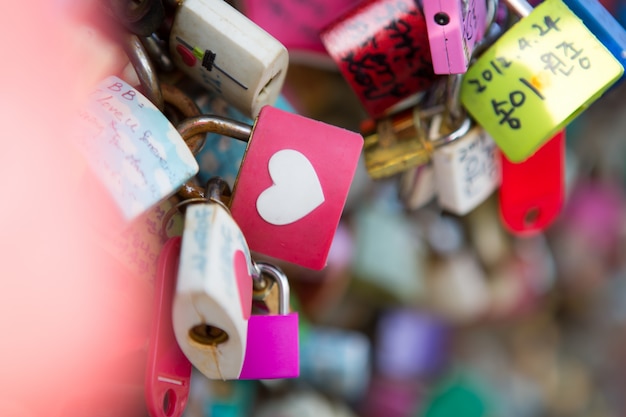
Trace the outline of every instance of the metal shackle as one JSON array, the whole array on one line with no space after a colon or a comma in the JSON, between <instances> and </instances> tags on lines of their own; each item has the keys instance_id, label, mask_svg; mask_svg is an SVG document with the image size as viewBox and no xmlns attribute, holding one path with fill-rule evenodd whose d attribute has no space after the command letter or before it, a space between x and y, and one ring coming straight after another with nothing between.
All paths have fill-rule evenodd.
<instances>
[{"instance_id":1,"label":"metal shackle","mask_svg":"<svg viewBox=\"0 0 626 417\"><path fill-rule=\"evenodd\" d=\"M211 115L202 115L186 118L175 127L185 142L187 142L196 135L206 133L214 133L230 137L247 143L252 133L252 126L235 120L219 116ZM189 181L181 187L177 194L186 199L205 197L204 191L197 186L193 182ZM196 150L199 152L203 144Z\"/></svg>"},{"instance_id":2,"label":"metal shackle","mask_svg":"<svg viewBox=\"0 0 626 417\"><path fill-rule=\"evenodd\" d=\"M141 42L138 36L129 32L122 33L122 46L130 61L136 73L141 85L141 91L160 111L164 111L164 102L156 70L144 46Z\"/></svg>"},{"instance_id":3,"label":"metal shackle","mask_svg":"<svg viewBox=\"0 0 626 417\"><path fill-rule=\"evenodd\" d=\"M289 307L290 289L287 276L279 267L265 262L253 262L254 269L258 272L253 276L253 280L256 282L263 279L263 275L273 279L278 286L279 295L278 306L278 315L289 315Z\"/></svg>"},{"instance_id":4,"label":"metal shackle","mask_svg":"<svg viewBox=\"0 0 626 417\"><path fill-rule=\"evenodd\" d=\"M463 74L450 75L446 80L445 91L445 101L444 110L440 113L434 116L442 115L446 122L453 122L456 127L450 127L452 131L429 141L430 145L434 148L443 146L461 138L468 133L471 127L471 121L461 103L460 98L460 93Z\"/></svg>"},{"instance_id":5,"label":"metal shackle","mask_svg":"<svg viewBox=\"0 0 626 417\"><path fill-rule=\"evenodd\" d=\"M190 204L209 204L211 203L218 204L230 214L230 210L221 199L222 196L230 196L231 192L229 184L220 177L214 177L208 180L204 193L201 197L195 197L186 199L179 202L169 209L167 213L164 216L161 225L161 236L167 238L167 228L174 215L183 207Z\"/></svg>"},{"instance_id":6,"label":"metal shackle","mask_svg":"<svg viewBox=\"0 0 626 417\"><path fill-rule=\"evenodd\" d=\"M224 117L211 115L203 115L187 118L177 125L177 130L184 140L188 140L192 136L202 133L214 133L230 137L244 142L248 142L252 133L252 126L235 120Z\"/></svg>"}]
</instances>

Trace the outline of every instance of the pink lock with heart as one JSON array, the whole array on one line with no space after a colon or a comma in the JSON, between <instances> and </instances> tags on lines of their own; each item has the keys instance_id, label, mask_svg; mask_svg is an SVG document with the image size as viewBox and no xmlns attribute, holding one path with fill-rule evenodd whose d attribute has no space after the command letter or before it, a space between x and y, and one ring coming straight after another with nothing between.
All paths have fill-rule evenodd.
<instances>
[{"instance_id":1,"label":"pink lock with heart","mask_svg":"<svg viewBox=\"0 0 626 417\"><path fill-rule=\"evenodd\" d=\"M185 120L176 128L184 139L201 132L218 132L249 143L234 188L229 207L233 217L241 229L251 250L309 268L318 270L324 268L335 231L338 225L359 158L363 144L362 136L354 132L268 106L261 108L254 127L214 116L201 116Z\"/></svg>"}]
</instances>

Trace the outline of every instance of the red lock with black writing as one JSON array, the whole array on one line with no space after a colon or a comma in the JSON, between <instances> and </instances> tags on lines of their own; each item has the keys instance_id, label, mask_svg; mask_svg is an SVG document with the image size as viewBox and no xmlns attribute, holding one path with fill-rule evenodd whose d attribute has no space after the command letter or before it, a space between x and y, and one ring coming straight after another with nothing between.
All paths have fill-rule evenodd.
<instances>
[{"instance_id":1,"label":"red lock with black writing","mask_svg":"<svg viewBox=\"0 0 626 417\"><path fill-rule=\"evenodd\" d=\"M418 94L428 89L437 78L433 70L426 25L423 13L414 0L368 0L343 15L325 28L321 33L322 42L329 53L371 117L375 118L411 105Z\"/></svg>"}]
</instances>

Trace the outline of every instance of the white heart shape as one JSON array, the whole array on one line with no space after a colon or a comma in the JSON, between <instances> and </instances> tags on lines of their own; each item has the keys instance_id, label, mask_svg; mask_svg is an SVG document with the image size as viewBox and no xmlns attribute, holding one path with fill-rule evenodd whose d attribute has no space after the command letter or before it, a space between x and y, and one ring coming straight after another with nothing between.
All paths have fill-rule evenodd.
<instances>
[{"instance_id":1,"label":"white heart shape","mask_svg":"<svg viewBox=\"0 0 626 417\"><path fill-rule=\"evenodd\" d=\"M269 159L268 169L274 185L270 186L260 194L256 202L257 211L264 220L273 225L285 225L293 223L303 218L323 203L325 199L319 179L310 161L300 152L290 149L285 149L277 152Z\"/></svg>"}]
</instances>

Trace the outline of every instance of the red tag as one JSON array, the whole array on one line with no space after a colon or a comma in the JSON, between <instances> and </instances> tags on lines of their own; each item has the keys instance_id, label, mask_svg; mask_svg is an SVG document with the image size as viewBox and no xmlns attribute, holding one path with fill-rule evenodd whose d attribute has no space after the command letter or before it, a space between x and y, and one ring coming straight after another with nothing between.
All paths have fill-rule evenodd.
<instances>
[{"instance_id":1,"label":"red tag","mask_svg":"<svg viewBox=\"0 0 626 417\"><path fill-rule=\"evenodd\" d=\"M191 364L179 347L174 334L172 322L172 304L175 291L181 244L181 237L174 237L165 243L158 261L154 301L153 319L145 384L145 397L147 407L151 417L166 417L181 416L187 403L191 373Z\"/></svg>"},{"instance_id":2,"label":"red tag","mask_svg":"<svg viewBox=\"0 0 626 417\"><path fill-rule=\"evenodd\" d=\"M544 145L530 158L519 164L511 163L501 152L502 172L502 184L500 190L500 210L503 223L512 233L522 235L529 235L541 232L550 225L560 213L564 201L565 147L565 131L563 130Z\"/></svg>"},{"instance_id":3,"label":"red tag","mask_svg":"<svg viewBox=\"0 0 626 417\"><path fill-rule=\"evenodd\" d=\"M433 71L432 61L424 16L414 0L368 0L343 15L323 30L321 34L322 42L346 79L356 93L368 113L375 118L382 115L386 111L416 93L424 91L429 88L436 78Z\"/></svg>"}]
</instances>

